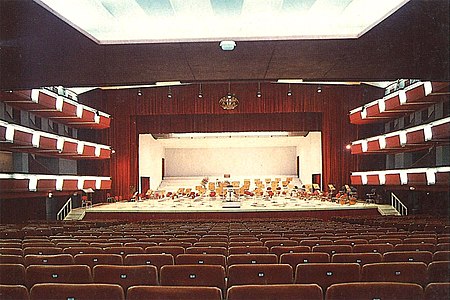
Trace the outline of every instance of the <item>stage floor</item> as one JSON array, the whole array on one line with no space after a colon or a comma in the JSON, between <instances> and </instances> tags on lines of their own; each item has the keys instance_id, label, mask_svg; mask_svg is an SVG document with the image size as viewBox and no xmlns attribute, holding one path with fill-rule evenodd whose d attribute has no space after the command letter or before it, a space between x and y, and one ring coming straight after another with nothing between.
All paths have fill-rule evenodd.
<instances>
[{"instance_id":1,"label":"stage floor","mask_svg":"<svg viewBox=\"0 0 450 300\"><path fill-rule=\"evenodd\" d=\"M171 212L175 213L188 212L218 212L222 213L229 212L250 212L291 211L304 211L333 210L374 209L380 205L374 204L367 204L364 202L358 202L353 205L342 205L337 203L310 199L308 200L296 198L288 199L284 197L265 198L243 198L231 202L218 198L200 197L196 199L184 198L173 199L167 198L157 200L153 199L135 202L120 202L96 205L86 210L90 212L121 213L147 212L166 213ZM232 207L238 205L240 207Z\"/></svg>"}]
</instances>

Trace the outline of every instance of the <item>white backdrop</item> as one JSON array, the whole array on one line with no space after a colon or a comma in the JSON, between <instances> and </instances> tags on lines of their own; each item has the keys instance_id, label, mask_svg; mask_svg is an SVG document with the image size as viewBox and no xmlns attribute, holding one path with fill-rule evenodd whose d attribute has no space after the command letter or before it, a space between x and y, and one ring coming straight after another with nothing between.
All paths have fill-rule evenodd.
<instances>
[{"instance_id":1,"label":"white backdrop","mask_svg":"<svg viewBox=\"0 0 450 300\"><path fill-rule=\"evenodd\" d=\"M246 176L253 175L257 176L270 174L289 175L296 174L296 147L247 147L245 148L197 148L191 149L165 148L166 176L176 176L174 177L216 175L230 174L233 176Z\"/></svg>"}]
</instances>

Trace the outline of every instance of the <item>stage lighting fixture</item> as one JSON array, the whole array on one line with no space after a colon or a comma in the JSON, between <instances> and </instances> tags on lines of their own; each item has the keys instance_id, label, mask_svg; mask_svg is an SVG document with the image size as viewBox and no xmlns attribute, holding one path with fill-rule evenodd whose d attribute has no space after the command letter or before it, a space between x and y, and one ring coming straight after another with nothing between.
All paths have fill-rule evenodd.
<instances>
[{"instance_id":1,"label":"stage lighting fixture","mask_svg":"<svg viewBox=\"0 0 450 300\"><path fill-rule=\"evenodd\" d=\"M198 98L203 98L202 88L202 84L200 82L199 87Z\"/></svg>"},{"instance_id":2,"label":"stage lighting fixture","mask_svg":"<svg viewBox=\"0 0 450 300\"><path fill-rule=\"evenodd\" d=\"M258 82L258 90L256 95L259 99L260 97L261 99L262 95L260 87L260 82Z\"/></svg>"}]
</instances>

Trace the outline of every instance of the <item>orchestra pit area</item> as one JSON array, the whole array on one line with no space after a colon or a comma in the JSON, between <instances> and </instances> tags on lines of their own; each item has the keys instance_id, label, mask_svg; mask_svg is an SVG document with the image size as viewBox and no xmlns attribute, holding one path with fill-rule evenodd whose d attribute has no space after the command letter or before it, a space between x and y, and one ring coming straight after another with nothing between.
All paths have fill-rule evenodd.
<instances>
[{"instance_id":1,"label":"orchestra pit area","mask_svg":"<svg viewBox=\"0 0 450 300\"><path fill-rule=\"evenodd\" d=\"M45 221L16 224L0 225L0 299L210 299L214 300L265 299L448 299L450 282L450 221L444 217L416 216L333 217L329 222L314 218L217 220L200 219L181 222L177 220L149 220L140 222L118 221Z\"/></svg>"}]
</instances>

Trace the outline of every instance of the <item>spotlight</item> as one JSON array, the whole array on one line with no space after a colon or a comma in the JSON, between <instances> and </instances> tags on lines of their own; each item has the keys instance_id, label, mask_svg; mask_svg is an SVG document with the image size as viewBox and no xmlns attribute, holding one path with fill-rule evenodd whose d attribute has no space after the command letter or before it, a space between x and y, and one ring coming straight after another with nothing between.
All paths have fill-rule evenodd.
<instances>
[{"instance_id":1,"label":"spotlight","mask_svg":"<svg viewBox=\"0 0 450 300\"><path fill-rule=\"evenodd\" d=\"M169 85L168 89L168 93L167 96L169 99L173 97L172 96L171 88Z\"/></svg>"},{"instance_id":2,"label":"spotlight","mask_svg":"<svg viewBox=\"0 0 450 300\"><path fill-rule=\"evenodd\" d=\"M198 98L202 98L203 97L202 90L202 84L200 83L199 87Z\"/></svg>"},{"instance_id":3,"label":"spotlight","mask_svg":"<svg viewBox=\"0 0 450 300\"><path fill-rule=\"evenodd\" d=\"M292 92L290 84L288 84L288 89L287 96L291 96L292 94Z\"/></svg>"},{"instance_id":4,"label":"spotlight","mask_svg":"<svg viewBox=\"0 0 450 300\"><path fill-rule=\"evenodd\" d=\"M142 96L142 92L140 88L137 93L138 96Z\"/></svg>"},{"instance_id":5,"label":"spotlight","mask_svg":"<svg viewBox=\"0 0 450 300\"><path fill-rule=\"evenodd\" d=\"M256 95L259 99L260 97L261 99L262 95L260 87L260 82L258 82L258 90Z\"/></svg>"},{"instance_id":6,"label":"spotlight","mask_svg":"<svg viewBox=\"0 0 450 300\"><path fill-rule=\"evenodd\" d=\"M348 144L344 147L348 150L352 149L351 148L351 144Z\"/></svg>"},{"instance_id":7,"label":"spotlight","mask_svg":"<svg viewBox=\"0 0 450 300\"><path fill-rule=\"evenodd\" d=\"M318 85L317 92L317 93L321 93L322 91L321 87L319 86Z\"/></svg>"}]
</instances>

